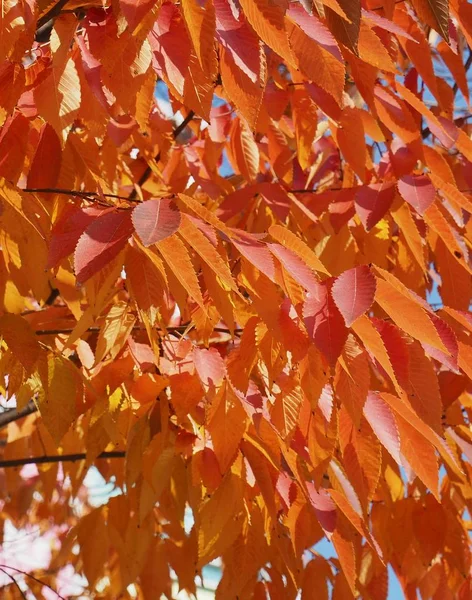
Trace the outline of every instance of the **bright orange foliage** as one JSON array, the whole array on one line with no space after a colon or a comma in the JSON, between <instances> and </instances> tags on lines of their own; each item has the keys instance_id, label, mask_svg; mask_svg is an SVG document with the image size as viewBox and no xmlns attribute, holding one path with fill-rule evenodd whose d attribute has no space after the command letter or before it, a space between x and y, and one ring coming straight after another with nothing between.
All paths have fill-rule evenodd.
<instances>
[{"instance_id":1,"label":"bright orange foliage","mask_svg":"<svg viewBox=\"0 0 472 600\"><path fill-rule=\"evenodd\" d=\"M195 576L218 556L224 565L217 600L387 599L389 564L409 599L471 599L472 429L472 259L472 148L467 71L472 62L472 5L465 0L190 0L1 0L0 35L0 388L4 410L0 415L0 519L21 528L53 529L57 538L48 570L34 570L21 583L41 598L43 583L59 591L59 574L66 564L83 576L84 598L171 598L171 572L181 588L195 593ZM94 508L83 481L92 463L121 493ZM1 598L22 598L15 571L0 565L10 575ZM315 547L326 536L332 543L337 558L325 558Z\"/></svg>"}]
</instances>

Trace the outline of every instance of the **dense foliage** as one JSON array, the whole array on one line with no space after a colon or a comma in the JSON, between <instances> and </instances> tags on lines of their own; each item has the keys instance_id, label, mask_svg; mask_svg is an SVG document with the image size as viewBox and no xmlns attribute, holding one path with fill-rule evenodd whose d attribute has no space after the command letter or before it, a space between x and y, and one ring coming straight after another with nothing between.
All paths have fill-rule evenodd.
<instances>
[{"instance_id":1,"label":"dense foliage","mask_svg":"<svg viewBox=\"0 0 472 600\"><path fill-rule=\"evenodd\" d=\"M472 290L472 145L469 123L467 70L472 62L472 5L465 0L207 0L2 0L0 27L0 387L4 409L0 416L0 522L55 535L50 565L24 573L2 564L5 599L61 594L61 572L72 565L87 598L172 598L171 575L190 594L203 567L220 556L223 567L217 600L328 599L386 600L390 564L409 599L465 600L471 597L472 319L469 309ZM83 481L93 463L116 492L103 506L92 507ZM336 558L323 557L315 547L325 536L332 542Z\"/></svg>"}]
</instances>

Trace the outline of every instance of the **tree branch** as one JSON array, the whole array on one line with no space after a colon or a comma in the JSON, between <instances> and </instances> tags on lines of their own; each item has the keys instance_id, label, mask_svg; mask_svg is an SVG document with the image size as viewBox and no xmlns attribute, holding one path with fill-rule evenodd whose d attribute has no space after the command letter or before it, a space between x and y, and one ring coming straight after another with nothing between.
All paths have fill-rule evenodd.
<instances>
[{"instance_id":1,"label":"tree branch","mask_svg":"<svg viewBox=\"0 0 472 600\"><path fill-rule=\"evenodd\" d=\"M174 141L178 136L185 128L195 116L195 112L191 110L187 115L180 125L177 126L173 131L173 135ZM148 165L136 184L140 187L146 182L152 173L151 167ZM136 186L131 193L128 198L131 201L136 201L137 197L137 191ZM159 162L160 158L160 150L155 158L155 162Z\"/></svg>"},{"instance_id":2,"label":"tree branch","mask_svg":"<svg viewBox=\"0 0 472 600\"><path fill-rule=\"evenodd\" d=\"M49 335L71 334L74 328L62 328L60 329L40 329L35 331L36 335L40 336ZM183 325L179 326L171 326L166 328L165 331L172 333L183 333L190 327L187 325ZM232 333L228 328L217 327L212 330L217 333ZM95 333L101 332L102 327L94 326L87 329L86 332ZM133 326L132 331L147 331L143 326ZM244 330L239 328L233 330L235 334L240 334ZM157 327L156 331L164 331L164 329Z\"/></svg>"},{"instance_id":3,"label":"tree branch","mask_svg":"<svg viewBox=\"0 0 472 600\"><path fill-rule=\"evenodd\" d=\"M57 17L60 13L62 9L67 3L70 0L59 0L51 9L38 19L37 24L37 30L39 30L51 20Z\"/></svg>"},{"instance_id":4,"label":"tree branch","mask_svg":"<svg viewBox=\"0 0 472 600\"><path fill-rule=\"evenodd\" d=\"M86 199L89 197L98 197L101 195L97 192L82 191L76 190L71 190L60 188L23 188L20 190L24 192L35 193L49 193L67 195L71 196L75 196ZM122 196L115 194L103 193L102 196L116 199L129 200L128 196Z\"/></svg>"},{"instance_id":5,"label":"tree branch","mask_svg":"<svg viewBox=\"0 0 472 600\"><path fill-rule=\"evenodd\" d=\"M9 409L2 413L0 413L0 429L4 427L10 423L16 421L33 413L37 411L37 408L33 400L30 400L27 405L23 408L19 410L16 408Z\"/></svg>"},{"instance_id":6,"label":"tree branch","mask_svg":"<svg viewBox=\"0 0 472 600\"><path fill-rule=\"evenodd\" d=\"M0 564L0 569L2 570L6 569L10 569L24 576L29 578L39 584L46 587L52 591L56 596L62 600L66 599L62 596L53 588L48 584L25 571L8 565Z\"/></svg>"},{"instance_id":7,"label":"tree branch","mask_svg":"<svg viewBox=\"0 0 472 600\"><path fill-rule=\"evenodd\" d=\"M86 453L78 453L74 454L52 455L47 455L36 457L29 457L16 459L0 460L0 468L10 468L22 466L29 464L49 464L63 462L75 462L80 460L84 460L88 457ZM110 451L104 452L97 456L95 460L102 459L123 458L127 455L125 451Z\"/></svg>"},{"instance_id":8,"label":"tree branch","mask_svg":"<svg viewBox=\"0 0 472 600\"><path fill-rule=\"evenodd\" d=\"M12 582L14 586L18 589L19 592L21 597L25 600L27 600L27 598L25 594L14 577L5 570L4 568L0 567L0 571L4 573Z\"/></svg>"}]
</instances>

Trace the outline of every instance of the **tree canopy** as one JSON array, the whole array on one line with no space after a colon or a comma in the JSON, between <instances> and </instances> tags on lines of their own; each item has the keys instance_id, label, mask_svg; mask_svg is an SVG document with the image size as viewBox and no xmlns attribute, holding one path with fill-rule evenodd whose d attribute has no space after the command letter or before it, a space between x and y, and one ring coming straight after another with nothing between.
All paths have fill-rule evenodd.
<instances>
[{"instance_id":1,"label":"tree canopy","mask_svg":"<svg viewBox=\"0 0 472 600\"><path fill-rule=\"evenodd\" d=\"M81 576L84 598L172 599L171 580L191 594L204 567L218 557L223 565L216 600L350 600L386 600L391 568L409 600L465 600L471 597L472 431L472 276L472 149L467 72L472 62L472 4L459 0L2 0L0 18L0 347L0 535L7 524L54 535L49 566L22 571L2 563L3 598L57 597L65 568ZM101 507L92 504L83 479L93 464L116 491ZM317 551L317 543L326 538L333 544L334 558Z\"/></svg>"}]
</instances>

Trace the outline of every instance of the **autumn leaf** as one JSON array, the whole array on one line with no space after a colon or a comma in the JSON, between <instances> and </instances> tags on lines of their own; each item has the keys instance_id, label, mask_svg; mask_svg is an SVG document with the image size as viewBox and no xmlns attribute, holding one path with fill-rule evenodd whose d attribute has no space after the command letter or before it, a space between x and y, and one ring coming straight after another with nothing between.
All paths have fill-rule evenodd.
<instances>
[{"instance_id":1,"label":"autumn leaf","mask_svg":"<svg viewBox=\"0 0 472 600\"><path fill-rule=\"evenodd\" d=\"M125 246L134 231L130 213L122 211L112 211L97 217L90 223L80 237L75 249L74 260L76 275L79 282L84 282L114 259Z\"/></svg>"},{"instance_id":2,"label":"autumn leaf","mask_svg":"<svg viewBox=\"0 0 472 600\"><path fill-rule=\"evenodd\" d=\"M371 306L374 300L376 287L376 281L368 266L360 266L345 272L335 279L331 291L333 299L344 318L345 322L348 327L361 315L367 311Z\"/></svg>"},{"instance_id":3,"label":"autumn leaf","mask_svg":"<svg viewBox=\"0 0 472 600\"><path fill-rule=\"evenodd\" d=\"M73 421L75 420L77 413L76 397L78 392L78 381L73 371L73 366L69 364L63 359L57 358L50 354L47 360L47 370L45 374L44 387L44 393L40 395L38 402L41 415L47 429L57 445L65 435Z\"/></svg>"},{"instance_id":4,"label":"autumn leaf","mask_svg":"<svg viewBox=\"0 0 472 600\"><path fill-rule=\"evenodd\" d=\"M136 232L144 245L147 247L168 237L177 231L180 225L181 219L180 213L176 208L172 201L167 199L153 199L138 205L132 212L132 221Z\"/></svg>"},{"instance_id":5,"label":"autumn leaf","mask_svg":"<svg viewBox=\"0 0 472 600\"><path fill-rule=\"evenodd\" d=\"M390 207L393 201L395 190L393 183L376 183L362 186L356 194L355 203L356 211L367 232L370 231L379 221L383 217Z\"/></svg>"},{"instance_id":6,"label":"autumn leaf","mask_svg":"<svg viewBox=\"0 0 472 600\"><path fill-rule=\"evenodd\" d=\"M21 316L8 314L5 314L0 317L0 335L11 352L24 368L29 375L40 357L41 348L30 325Z\"/></svg>"},{"instance_id":7,"label":"autumn leaf","mask_svg":"<svg viewBox=\"0 0 472 600\"><path fill-rule=\"evenodd\" d=\"M315 294L309 294L304 304L303 313L305 324L309 335L313 340L315 344L323 353L331 364L333 365L341 352L348 334L344 320L332 297L332 285L326 283L318 284Z\"/></svg>"},{"instance_id":8,"label":"autumn leaf","mask_svg":"<svg viewBox=\"0 0 472 600\"><path fill-rule=\"evenodd\" d=\"M470 462L472 458L472 277L472 145L467 83L472 67L472 14L469 0L413 0L409 1L303 0L299 3L264 0L117 0L110 3L55 0L3 1L0 18L0 500L8 559L0 575L3 596L15 598L23 587L36 596L46 586L52 597L151 598L199 595L212 568L215 600L387 598L392 576L407 598L469 598L471 588ZM11 531L29 540L28 565L11 539ZM37 560L36 546L56 549Z\"/></svg>"},{"instance_id":9,"label":"autumn leaf","mask_svg":"<svg viewBox=\"0 0 472 600\"><path fill-rule=\"evenodd\" d=\"M398 182L398 188L401 195L420 215L424 215L424 213L434 201L436 193L433 185L427 176L417 175L419 176L403 176Z\"/></svg>"},{"instance_id":10,"label":"autumn leaf","mask_svg":"<svg viewBox=\"0 0 472 600\"><path fill-rule=\"evenodd\" d=\"M449 18L448 14L449 10L449 4L447 0L414 0L412 3L420 18L439 32L448 43L449 41Z\"/></svg>"}]
</instances>

